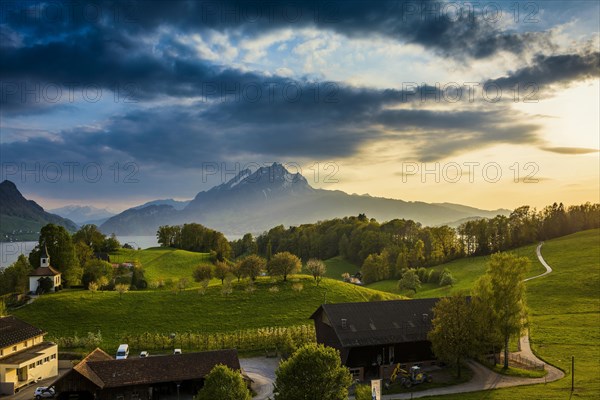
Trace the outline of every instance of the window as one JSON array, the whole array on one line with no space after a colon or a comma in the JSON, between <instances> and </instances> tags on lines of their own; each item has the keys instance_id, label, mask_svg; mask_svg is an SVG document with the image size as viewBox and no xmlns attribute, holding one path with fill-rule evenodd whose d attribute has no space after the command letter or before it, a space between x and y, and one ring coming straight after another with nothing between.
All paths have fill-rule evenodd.
<instances>
[{"instance_id":1,"label":"window","mask_svg":"<svg viewBox=\"0 0 600 400\"><path fill-rule=\"evenodd\" d=\"M50 359L54 360L55 358L56 360L56 354L52 354L50 357Z\"/></svg>"},{"instance_id":2,"label":"window","mask_svg":"<svg viewBox=\"0 0 600 400\"><path fill-rule=\"evenodd\" d=\"M13 350L12 348L13 352L15 352L17 351L17 346L13 346Z\"/></svg>"},{"instance_id":3,"label":"window","mask_svg":"<svg viewBox=\"0 0 600 400\"><path fill-rule=\"evenodd\" d=\"M49 357L45 357L44 359L44 363L49 362L50 358Z\"/></svg>"},{"instance_id":4,"label":"window","mask_svg":"<svg viewBox=\"0 0 600 400\"><path fill-rule=\"evenodd\" d=\"M351 374L353 379L356 380L358 379L359 381L362 377L362 368L350 368L349 370Z\"/></svg>"},{"instance_id":5,"label":"window","mask_svg":"<svg viewBox=\"0 0 600 400\"><path fill-rule=\"evenodd\" d=\"M28 368L31 369L35 368L35 363L30 363Z\"/></svg>"},{"instance_id":6,"label":"window","mask_svg":"<svg viewBox=\"0 0 600 400\"><path fill-rule=\"evenodd\" d=\"M38 366L42 365L42 360L38 360L36 363L37 367Z\"/></svg>"}]
</instances>

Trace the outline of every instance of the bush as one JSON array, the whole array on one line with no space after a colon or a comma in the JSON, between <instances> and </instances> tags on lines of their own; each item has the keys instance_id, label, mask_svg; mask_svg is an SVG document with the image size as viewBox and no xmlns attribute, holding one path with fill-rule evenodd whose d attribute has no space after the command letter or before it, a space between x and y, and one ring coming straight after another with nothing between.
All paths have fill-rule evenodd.
<instances>
[{"instance_id":1,"label":"bush","mask_svg":"<svg viewBox=\"0 0 600 400\"><path fill-rule=\"evenodd\" d=\"M420 267L422 268L418 268L417 273L418 276L420 281L423 282L428 282L429 276L429 272L426 268Z\"/></svg>"},{"instance_id":2,"label":"bush","mask_svg":"<svg viewBox=\"0 0 600 400\"><path fill-rule=\"evenodd\" d=\"M427 282L429 283L433 283L438 284L440 281L441 275L441 271L434 269L432 269L429 275Z\"/></svg>"},{"instance_id":3,"label":"bush","mask_svg":"<svg viewBox=\"0 0 600 400\"><path fill-rule=\"evenodd\" d=\"M374 293L369 297L369 301L373 302L376 301L382 301L386 299L382 293Z\"/></svg>"},{"instance_id":4,"label":"bush","mask_svg":"<svg viewBox=\"0 0 600 400\"><path fill-rule=\"evenodd\" d=\"M212 275L212 269L210 265L198 265L194 270L192 274L194 279L196 282L200 282L206 279L211 279Z\"/></svg>"},{"instance_id":5,"label":"bush","mask_svg":"<svg viewBox=\"0 0 600 400\"><path fill-rule=\"evenodd\" d=\"M199 294L204 295L206 292L210 281L207 279L200 281L200 285L198 291Z\"/></svg>"},{"instance_id":6,"label":"bush","mask_svg":"<svg viewBox=\"0 0 600 400\"><path fill-rule=\"evenodd\" d=\"M372 400L372 394L371 387L368 385L357 385L355 389L355 400Z\"/></svg>"},{"instance_id":7,"label":"bush","mask_svg":"<svg viewBox=\"0 0 600 400\"><path fill-rule=\"evenodd\" d=\"M454 285L456 281L450 272L446 270L442 274L439 283L440 286L452 286Z\"/></svg>"},{"instance_id":8,"label":"bush","mask_svg":"<svg viewBox=\"0 0 600 400\"><path fill-rule=\"evenodd\" d=\"M203 387L194 399L197 400L251 400L251 395L239 371L235 371L224 365L219 364L215 366L207 376Z\"/></svg>"},{"instance_id":9,"label":"bush","mask_svg":"<svg viewBox=\"0 0 600 400\"><path fill-rule=\"evenodd\" d=\"M277 293L279 292L279 288L276 286L272 286L267 290L271 293Z\"/></svg>"},{"instance_id":10,"label":"bush","mask_svg":"<svg viewBox=\"0 0 600 400\"><path fill-rule=\"evenodd\" d=\"M292 286L292 290L299 293L300 292L303 290L303 284L301 283L294 283Z\"/></svg>"}]
</instances>

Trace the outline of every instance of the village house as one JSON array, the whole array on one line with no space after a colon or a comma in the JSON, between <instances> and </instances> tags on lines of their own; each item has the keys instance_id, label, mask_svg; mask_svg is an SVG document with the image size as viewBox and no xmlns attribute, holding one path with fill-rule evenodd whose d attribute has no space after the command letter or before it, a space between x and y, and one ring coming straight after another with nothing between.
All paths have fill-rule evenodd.
<instances>
[{"instance_id":1,"label":"village house","mask_svg":"<svg viewBox=\"0 0 600 400\"><path fill-rule=\"evenodd\" d=\"M44 280L48 281L47 290L50 292L54 292L59 290L62 288L61 273L55 269L50 264L50 258L44 245L40 259L40 266L28 274L29 280L29 291L37 294L41 294Z\"/></svg>"},{"instance_id":2,"label":"village house","mask_svg":"<svg viewBox=\"0 0 600 400\"><path fill-rule=\"evenodd\" d=\"M0 317L0 394L10 395L15 393L19 388L42 379L58 376L58 346L53 343L44 341L44 331L12 316Z\"/></svg>"},{"instance_id":3,"label":"village house","mask_svg":"<svg viewBox=\"0 0 600 400\"><path fill-rule=\"evenodd\" d=\"M205 376L218 364L222 364L234 370L241 370L237 350L222 350L203 352L171 355L153 356L142 358L129 358L118 361L100 349L96 349L70 371L57 380L53 385L57 391L59 399L66 398L105 400L155 400L176 395L195 395L203 385Z\"/></svg>"},{"instance_id":4,"label":"village house","mask_svg":"<svg viewBox=\"0 0 600 400\"><path fill-rule=\"evenodd\" d=\"M375 378L389 378L395 366L399 363L406 369L413 365L428 366L436 363L427 334L431 330L432 310L438 299L417 299L415 300L405 300L328 304L322 305L309 317L314 320L317 342L337 349L340 353L342 364L348 367L354 378L362 381Z\"/></svg>"}]
</instances>

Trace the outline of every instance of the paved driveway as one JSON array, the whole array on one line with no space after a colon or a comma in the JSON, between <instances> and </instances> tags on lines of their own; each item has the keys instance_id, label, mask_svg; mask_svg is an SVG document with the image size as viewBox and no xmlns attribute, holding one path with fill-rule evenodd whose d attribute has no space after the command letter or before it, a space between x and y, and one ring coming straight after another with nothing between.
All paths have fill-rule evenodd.
<instances>
[{"instance_id":1,"label":"paved driveway","mask_svg":"<svg viewBox=\"0 0 600 400\"><path fill-rule=\"evenodd\" d=\"M253 390L258 394L252 399L257 400L266 400L273 397L273 384L276 378L275 373L281 359L277 358L255 357L253 358L240 359L240 364L244 371L254 382L252 385Z\"/></svg>"},{"instance_id":2,"label":"paved driveway","mask_svg":"<svg viewBox=\"0 0 600 400\"><path fill-rule=\"evenodd\" d=\"M9 396L2 396L2 399L11 400L29 400L33 399L35 388L42 386L47 386L53 383L59 377L49 378L32 384L27 387L23 388L17 393L13 395ZM70 370L72 368L68 368L64 369L59 369L59 376L61 376Z\"/></svg>"}]
</instances>

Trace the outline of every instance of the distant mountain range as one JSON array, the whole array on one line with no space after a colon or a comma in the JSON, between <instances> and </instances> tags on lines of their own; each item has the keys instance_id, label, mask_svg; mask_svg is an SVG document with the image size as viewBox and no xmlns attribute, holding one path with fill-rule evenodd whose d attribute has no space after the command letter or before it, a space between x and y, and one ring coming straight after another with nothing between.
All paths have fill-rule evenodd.
<instances>
[{"instance_id":1,"label":"distant mountain range","mask_svg":"<svg viewBox=\"0 0 600 400\"><path fill-rule=\"evenodd\" d=\"M141 209L150 206L156 206L167 205L172 207L176 210L181 210L185 208L189 204L191 200L183 201L179 201L172 199L163 199L161 200L156 200L148 202L138 206L132 207L134 209Z\"/></svg>"},{"instance_id":2,"label":"distant mountain range","mask_svg":"<svg viewBox=\"0 0 600 400\"><path fill-rule=\"evenodd\" d=\"M102 209L91 206L68 205L63 207L47 210L50 212L71 220L80 226L87 224L93 224L99 226L109 218L117 214L106 209Z\"/></svg>"},{"instance_id":3,"label":"distant mountain range","mask_svg":"<svg viewBox=\"0 0 600 400\"><path fill-rule=\"evenodd\" d=\"M452 203L440 203L408 202L400 200L348 194L344 192L312 188L301 174L292 174L280 164L275 163L268 167L262 167L255 171L245 170L229 181L205 191L199 192L194 199L188 202L180 202L173 200L159 200L129 209L109 219L99 227L104 233L122 235L155 235L157 228L162 225L174 225L189 222L197 222L231 236L236 236L249 232L257 234L281 224L288 226L363 213L380 221L386 221L397 218L411 219L427 225L453 224L457 221L475 218L489 218L500 214L509 215L510 209L484 210Z\"/></svg>"},{"instance_id":4,"label":"distant mountain range","mask_svg":"<svg viewBox=\"0 0 600 400\"><path fill-rule=\"evenodd\" d=\"M33 200L28 200L22 195L13 182L6 180L0 183L0 241L11 241L34 240L38 240L40 228L49 223L60 225L73 232L77 229L77 225L72 221L51 213L47 212Z\"/></svg>"}]
</instances>

